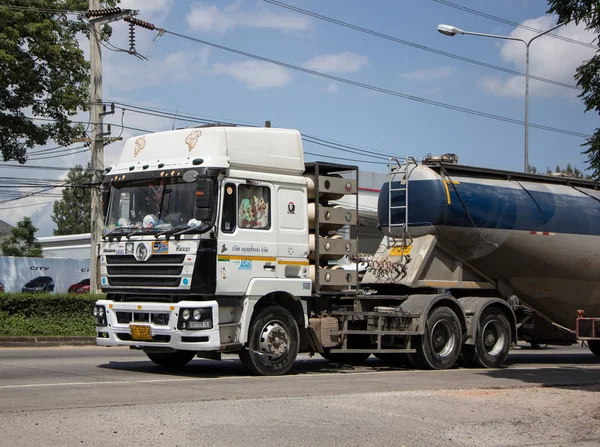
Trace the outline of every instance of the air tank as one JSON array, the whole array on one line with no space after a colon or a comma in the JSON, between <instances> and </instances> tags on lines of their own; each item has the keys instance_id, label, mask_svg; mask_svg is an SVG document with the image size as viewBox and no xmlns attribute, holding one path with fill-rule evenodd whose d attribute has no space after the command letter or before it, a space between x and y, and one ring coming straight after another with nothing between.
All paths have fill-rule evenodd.
<instances>
[{"instance_id":1,"label":"air tank","mask_svg":"<svg viewBox=\"0 0 600 447\"><path fill-rule=\"evenodd\" d=\"M596 182L563 177L526 174L461 166L449 163L434 162L429 164L408 164L391 175L382 187L378 204L378 218L385 234L397 238L403 235L404 224L408 224L404 236L414 238L428 233L436 235L440 244L457 257L496 282L508 285L522 301L562 326L574 329L578 309L584 309L588 316L600 316L600 193Z\"/></svg>"}]
</instances>

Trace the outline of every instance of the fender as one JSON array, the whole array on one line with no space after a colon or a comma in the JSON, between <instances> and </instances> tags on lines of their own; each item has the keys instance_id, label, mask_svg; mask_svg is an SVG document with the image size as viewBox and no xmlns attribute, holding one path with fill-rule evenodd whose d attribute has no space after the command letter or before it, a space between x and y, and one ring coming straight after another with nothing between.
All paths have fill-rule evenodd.
<instances>
[{"instance_id":1,"label":"fender","mask_svg":"<svg viewBox=\"0 0 600 447\"><path fill-rule=\"evenodd\" d=\"M422 334L425 333L425 324L432 309L439 306L447 306L455 312L459 320L463 333L466 333L467 327L467 318L463 309L458 300L452 296L446 294L440 295L424 294L422 295L410 295L401 305L402 310L408 313L419 314L413 321L411 330Z\"/></svg>"},{"instance_id":2,"label":"fender","mask_svg":"<svg viewBox=\"0 0 600 447\"><path fill-rule=\"evenodd\" d=\"M513 309L503 300L499 298L479 297L465 297L458 300L460 304L463 308L467 316L467 321L468 323L465 344L471 345L475 345L475 337L478 326L478 323L482 313L491 306L497 307L503 310L509 321L511 328L511 333L512 343L517 344L517 337L516 318Z\"/></svg>"},{"instance_id":3,"label":"fender","mask_svg":"<svg viewBox=\"0 0 600 447\"><path fill-rule=\"evenodd\" d=\"M245 344L248 340L248 333L254 310L261 300L269 300L273 299L273 296L279 294L279 293L288 297L295 302L299 302L302 308L302 322L299 322L300 329L308 327L308 319L307 302L299 297L289 293L290 292L282 290L280 291L272 291L271 293L264 295L253 295L247 296L243 303L243 307L237 337L237 343ZM249 287L250 290L254 281L252 280ZM293 313L289 308L288 310Z\"/></svg>"}]
</instances>

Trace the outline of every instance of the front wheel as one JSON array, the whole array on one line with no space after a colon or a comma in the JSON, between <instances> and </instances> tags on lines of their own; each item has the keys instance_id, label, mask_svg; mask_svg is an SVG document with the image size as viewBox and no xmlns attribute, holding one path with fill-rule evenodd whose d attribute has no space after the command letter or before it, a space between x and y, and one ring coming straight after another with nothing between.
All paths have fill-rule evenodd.
<instances>
[{"instance_id":1,"label":"front wheel","mask_svg":"<svg viewBox=\"0 0 600 447\"><path fill-rule=\"evenodd\" d=\"M184 366L192 360L196 355L196 351L175 351L173 352L160 353L152 352L146 352L146 354L151 361L160 366L172 368L179 368Z\"/></svg>"},{"instance_id":2,"label":"front wheel","mask_svg":"<svg viewBox=\"0 0 600 447\"><path fill-rule=\"evenodd\" d=\"M451 368L456 362L460 356L462 343L462 332L460 323L456 314L449 308L444 305L433 310L428 317L425 327L425 333L421 336L415 338L416 354L409 354L409 358L419 367L425 369L433 369L438 370Z\"/></svg>"},{"instance_id":3,"label":"front wheel","mask_svg":"<svg viewBox=\"0 0 600 447\"><path fill-rule=\"evenodd\" d=\"M244 367L254 374L266 376L283 375L291 368L297 356L299 349L299 331L297 323L289 311L279 306L270 306L259 312L252 321L249 332L247 348L240 352L239 357Z\"/></svg>"},{"instance_id":4,"label":"front wheel","mask_svg":"<svg viewBox=\"0 0 600 447\"><path fill-rule=\"evenodd\" d=\"M595 355L600 357L600 340L591 340L587 342L590 350Z\"/></svg>"}]
</instances>

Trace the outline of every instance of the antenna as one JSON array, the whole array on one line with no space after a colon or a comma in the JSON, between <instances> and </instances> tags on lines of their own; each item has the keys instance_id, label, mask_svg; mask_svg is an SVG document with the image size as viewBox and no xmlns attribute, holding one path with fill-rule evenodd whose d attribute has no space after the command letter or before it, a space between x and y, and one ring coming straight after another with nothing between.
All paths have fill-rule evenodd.
<instances>
[{"instance_id":1,"label":"antenna","mask_svg":"<svg viewBox=\"0 0 600 447\"><path fill-rule=\"evenodd\" d=\"M179 104L179 101L176 108L176 110L175 115L172 127L172 130L174 130L176 121L177 120L177 116Z\"/></svg>"}]
</instances>

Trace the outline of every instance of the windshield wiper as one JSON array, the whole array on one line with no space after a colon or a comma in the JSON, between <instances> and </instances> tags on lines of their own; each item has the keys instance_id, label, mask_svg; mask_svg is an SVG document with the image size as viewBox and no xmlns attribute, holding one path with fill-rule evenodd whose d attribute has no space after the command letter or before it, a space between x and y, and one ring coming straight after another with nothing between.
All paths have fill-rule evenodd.
<instances>
[{"instance_id":1,"label":"windshield wiper","mask_svg":"<svg viewBox=\"0 0 600 447\"><path fill-rule=\"evenodd\" d=\"M106 234L104 234L102 235L102 239L105 239L113 235L116 235L116 233L122 233L117 235L120 236L118 237L122 236L123 230L129 229L129 227L117 227L115 228Z\"/></svg>"},{"instance_id":2,"label":"windshield wiper","mask_svg":"<svg viewBox=\"0 0 600 447\"><path fill-rule=\"evenodd\" d=\"M144 229L139 229L130 233L125 236L128 240L133 236L138 235L147 234L150 232L155 231L155 229L153 228L142 228Z\"/></svg>"},{"instance_id":3,"label":"windshield wiper","mask_svg":"<svg viewBox=\"0 0 600 447\"><path fill-rule=\"evenodd\" d=\"M200 233L204 233L210 229L214 225L206 224L201 224L201 225L190 227L188 227L178 232L173 234L174 237L180 236L184 234L189 233L193 231L197 231Z\"/></svg>"},{"instance_id":4,"label":"windshield wiper","mask_svg":"<svg viewBox=\"0 0 600 447\"><path fill-rule=\"evenodd\" d=\"M157 240L159 236L165 235L169 236L179 231L190 228L186 225L184 226L179 226L168 229L155 234L154 235L154 236Z\"/></svg>"}]
</instances>

